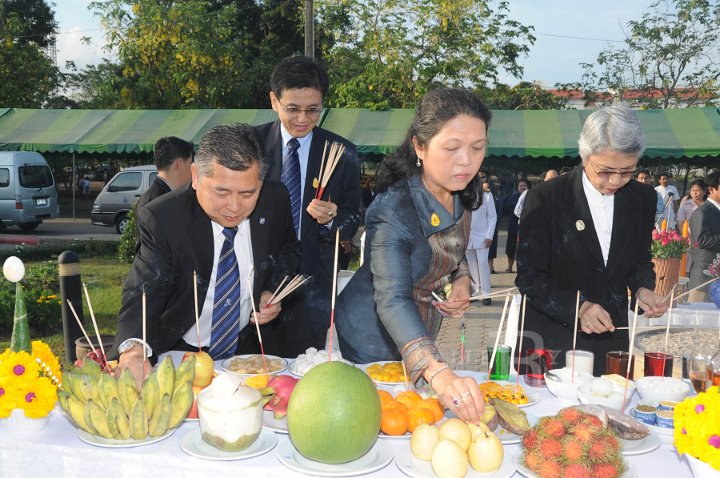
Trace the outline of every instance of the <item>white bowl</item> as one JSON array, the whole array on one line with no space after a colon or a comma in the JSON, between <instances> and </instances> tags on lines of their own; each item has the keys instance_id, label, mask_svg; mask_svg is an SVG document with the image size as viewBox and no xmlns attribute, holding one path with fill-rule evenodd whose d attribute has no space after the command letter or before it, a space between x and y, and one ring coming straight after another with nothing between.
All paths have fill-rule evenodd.
<instances>
[{"instance_id":1,"label":"white bowl","mask_svg":"<svg viewBox=\"0 0 720 478\"><path fill-rule=\"evenodd\" d=\"M563 382L558 382L547 376L545 372L545 382L547 387L552 394L557 397L564 400L574 401L578 401L578 387L583 384L588 383L594 379L592 375L585 372L575 371L574 376L575 380L571 383L572 370L566 367L552 370L553 374L561 378Z\"/></svg>"},{"instance_id":2,"label":"white bowl","mask_svg":"<svg viewBox=\"0 0 720 478\"><path fill-rule=\"evenodd\" d=\"M659 402L666 401L673 401L680 402L687 396L690 391L690 384L682 380L669 377L663 377L649 376L641 378L636 381L639 395L643 400L647 400Z\"/></svg>"},{"instance_id":3,"label":"white bowl","mask_svg":"<svg viewBox=\"0 0 720 478\"><path fill-rule=\"evenodd\" d=\"M586 383L578 386L578 396L581 403L586 404L603 405L616 410L622 411L626 408L630 401L634 390L628 387L628 391L623 405L623 400L624 390L618 390L614 383L612 394L606 397L592 394L590 390L590 383Z\"/></svg>"}]
</instances>

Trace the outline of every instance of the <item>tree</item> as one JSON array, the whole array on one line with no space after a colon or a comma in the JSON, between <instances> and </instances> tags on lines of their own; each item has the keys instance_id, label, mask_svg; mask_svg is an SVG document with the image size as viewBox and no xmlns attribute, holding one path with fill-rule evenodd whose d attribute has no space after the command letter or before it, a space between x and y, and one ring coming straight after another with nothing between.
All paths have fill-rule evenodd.
<instances>
[{"instance_id":1,"label":"tree","mask_svg":"<svg viewBox=\"0 0 720 478\"><path fill-rule=\"evenodd\" d=\"M517 110L538 110L561 109L565 108L565 101L542 89L539 84L527 82L522 82L512 87L502 84L497 84L494 88L480 87L476 89L476 93L483 98L490 108L494 109Z\"/></svg>"},{"instance_id":2,"label":"tree","mask_svg":"<svg viewBox=\"0 0 720 478\"><path fill-rule=\"evenodd\" d=\"M343 11L350 25L325 54L332 80L330 105L381 109L389 107L412 107L425 92L439 86L475 86L496 83L502 69L519 78L523 70L518 61L529 49L528 45L533 43L532 29L508 18L508 3L502 1L493 12L488 1L478 0L418 0L411 2L396 0L333 0L322 4L318 13L320 21L330 25L329 17Z\"/></svg>"},{"instance_id":3,"label":"tree","mask_svg":"<svg viewBox=\"0 0 720 478\"><path fill-rule=\"evenodd\" d=\"M645 106L666 108L678 104L680 100L688 104L710 103L720 97L720 3L712 0L658 0L650 6L639 21L629 21L624 48L607 48L598 55L597 65L586 64L582 85L592 92L606 89L613 95L622 97L628 89L642 90L645 94Z\"/></svg>"},{"instance_id":4,"label":"tree","mask_svg":"<svg viewBox=\"0 0 720 478\"><path fill-rule=\"evenodd\" d=\"M0 3L0 86L0 106L35 108L50 104L55 98L54 94L62 83L63 77L55 66L53 60L49 58L44 49L54 41L53 37L56 26L53 12L44 0L6 0Z\"/></svg>"}]
</instances>

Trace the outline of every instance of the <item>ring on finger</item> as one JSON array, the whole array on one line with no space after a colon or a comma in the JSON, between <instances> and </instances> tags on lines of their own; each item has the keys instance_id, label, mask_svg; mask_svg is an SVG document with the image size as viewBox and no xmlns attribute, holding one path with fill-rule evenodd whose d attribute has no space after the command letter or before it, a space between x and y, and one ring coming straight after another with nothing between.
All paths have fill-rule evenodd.
<instances>
[{"instance_id":1,"label":"ring on finger","mask_svg":"<svg viewBox=\"0 0 720 478\"><path fill-rule=\"evenodd\" d=\"M460 399L463 401L472 394L468 391L466 391L461 395Z\"/></svg>"},{"instance_id":2,"label":"ring on finger","mask_svg":"<svg viewBox=\"0 0 720 478\"><path fill-rule=\"evenodd\" d=\"M329 217L333 217L335 215L334 211L330 210L327 214Z\"/></svg>"},{"instance_id":3,"label":"ring on finger","mask_svg":"<svg viewBox=\"0 0 720 478\"><path fill-rule=\"evenodd\" d=\"M459 407L459 406L461 402L459 399L453 397L452 402L455 406L455 407Z\"/></svg>"}]
</instances>

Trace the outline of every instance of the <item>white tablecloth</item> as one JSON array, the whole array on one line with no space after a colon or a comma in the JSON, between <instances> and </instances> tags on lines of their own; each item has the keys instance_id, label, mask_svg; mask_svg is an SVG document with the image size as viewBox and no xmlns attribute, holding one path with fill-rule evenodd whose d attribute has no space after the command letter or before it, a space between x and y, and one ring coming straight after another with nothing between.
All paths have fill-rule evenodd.
<instances>
[{"instance_id":1,"label":"white tablecloth","mask_svg":"<svg viewBox=\"0 0 720 478\"><path fill-rule=\"evenodd\" d=\"M89 445L80 440L75 429L61 411L57 409L51 415L48 427L40 432L23 435L12 435L0 432L0 477L62 477L75 478L154 477L195 477L202 476L215 478L228 477L295 477L306 476L288 469L278 461L275 449L261 456L245 460L233 461L211 461L189 456L181 450L179 444L182 436L200 426L197 422L187 422L177 429L173 435L160 442L135 448L102 448ZM662 443L658 449L647 454L625 457L637 469L639 477L657 478L666 477L679 478L692 476L689 466L684 458L679 458L672 444L672 437L661 436ZM541 397L540 401L524 410L539 417L553 414L570 403L561 401L552 396L546 388L538 389ZM367 476L405 476L392 461L388 466ZM409 440L385 439L395 450L409 447ZM510 458L520 450L520 444L505 447L506 460ZM278 434L278 447L289 440L288 435ZM459 372L479 378L480 374L469 372ZM639 398L635 394L633 404ZM522 476L516 472L513 477Z\"/></svg>"}]
</instances>

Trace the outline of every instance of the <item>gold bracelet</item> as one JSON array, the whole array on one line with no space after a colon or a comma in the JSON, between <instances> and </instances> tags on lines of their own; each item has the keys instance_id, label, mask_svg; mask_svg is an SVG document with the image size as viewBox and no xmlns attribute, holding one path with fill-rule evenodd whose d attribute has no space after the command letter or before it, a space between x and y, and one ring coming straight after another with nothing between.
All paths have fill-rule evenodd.
<instances>
[{"instance_id":1,"label":"gold bracelet","mask_svg":"<svg viewBox=\"0 0 720 478\"><path fill-rule=\"evenodd\" d=\"M430 376L427 381L432 388L432 380L441 372L451 367L447 364L444 365L433 372Z\"/></svg>"}]
</instances>

